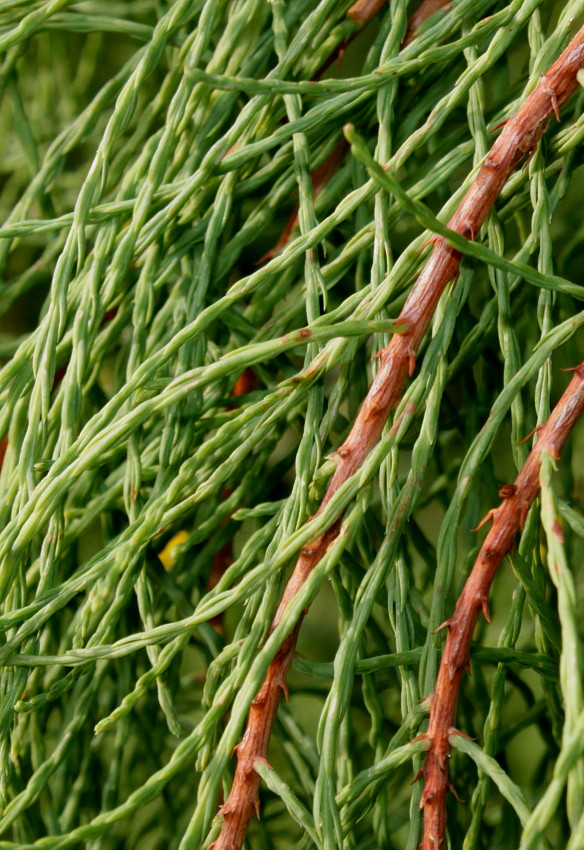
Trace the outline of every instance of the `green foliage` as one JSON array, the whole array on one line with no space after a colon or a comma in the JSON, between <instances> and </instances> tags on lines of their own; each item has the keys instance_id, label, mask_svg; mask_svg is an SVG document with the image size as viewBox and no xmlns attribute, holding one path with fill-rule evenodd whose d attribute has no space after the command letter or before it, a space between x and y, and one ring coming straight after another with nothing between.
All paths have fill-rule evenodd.
<instances>
[{"instance_id":1,"label":"green foliage","mask_svg":"<svg viewBox=\"0 0 584 850\"><path fill-rule=\"evenodd\" d=\"M511 114L584 20L583 0L454 0L400 50L411 3L393 0L318 82L310 79L355 29L339 0L85 0L0 0L2 170L0 436L8 436L1 478L0 848L202 848L213 838L219 798L229 789L233 755L248 709L280 642L313 599L273 738L269 766L262 763L262 820L251 825L248 848L416 848L420 828L418 773L425 741L410 741L423 730L444 636L434 630L450 613L483 535L470 531L497 501L498 485L511 482L530 449L521 439L547 416L584 344L582 93L573 96L527 165L510 178L476 245L461 239L462 272L443 297L394 423L359 471L309 523L334 464L330 458L350 427L377 365L371 358L386 342L427 251L423 246L447 221L489 147L493 128ZM495 584L492 624L480 624L459 705L459 725L476 743L454 735L451 775L465 802L448 808L452 849L584 846L584 740L581 639L577 614L583 587L583 429L573 434L553 476L549 462L542 469L543 496ZM344 509L343 530L270 637L268 626L297 552ZM311 174L333 151L351 122L367 146L345 156L320 193L312 192ZM298 201L298 222L287 245L272 259L258 262L277 241ZM234 397L235 381L252 366L257 385ZM232 561L213 587L210 574L227 557Z\"/></svg>"}]
</instances>

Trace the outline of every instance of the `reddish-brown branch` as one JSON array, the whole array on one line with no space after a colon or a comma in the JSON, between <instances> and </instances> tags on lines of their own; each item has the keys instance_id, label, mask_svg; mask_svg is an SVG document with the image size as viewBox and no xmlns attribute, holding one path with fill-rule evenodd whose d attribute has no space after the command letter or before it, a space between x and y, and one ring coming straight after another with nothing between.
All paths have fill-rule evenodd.
<instances>
[{"instance_id":1,"label":"reddish-brown branch","mask_svg":"<svg viewBox=\"0 0 584 850\"><path fill-rule=\"evenodd\" d=\"M440 237L433 239L432 253L406 301L399 320L410 328L406 333L394 335L390 343L380 354L380 367L348 437L337 452L337 467L318 513L322 510L346 480L357 471L378 440L389 414L399 401L406 378L413 373L417 352L441 295L447 285L458 273L461 256ZM584 64L584 27L572 41L515 115L506 124L449 224L450 228L470 239L474 239L507 178L519 162L533 151L553 115L577 87L576 73ZM258 805L259 777L253 767L255 761L267 758L268 741L294 650L299 623L269 667L264 683L251 707L245 734L237 749L237 766L230 794L221 811L223 818L221 833L214 844L215 850L240 850L249 822ZM324 534L303 549L288 583L272 626L277 625L289 600L294 597L336 536L340 525L340 517Z\"/></svg>"},{"instance_id":2,"label":"reddish-brown branch","mask_svg":"<svg viewBox=\"0 0 584 850\"><path fill-rule=\"evenodd\" d=\"M311 174L313 199L317 197L326 186L333 175L339 167L350 145L343 138L335 147L329 156ZM276 244L257 261L255 265L259 265L275 256L286 246L297 223L299 208L296 204L285 227Z\"/></svg>"},{"instance_id":3,"label":"reddish-brown branch","mask_svg":"<svg viewBox=\"0 0 584 850\"><path fill-rule=\"evenodd\" d=\"M470 663L470 645L473 632L480 612L489 620L488 598L491 585L499 565L512 546L516 535L523 526L528 510L539 491L539 474L542 452L547 451L557 458L572 428L584 410L584 362L576 370L571 382L545 424L539 432L537 442L514 482L504 493L508 493L498 508L489 514L492 525L457 603L454 615L442 625L448 628L448 635L431 704L431 711L428 731L424 735L430 742L423 770L424 788L420 805L424 810L424 834L420 850L440 850L445 847L446 813L446 796L450 786L448 775L449 736L456 733L454 726L459 687L463 673Z\"/></svg>"},{"instance_id":4,"label":"reddish-brown branch","mask_svg":"<svg viewBox=\"0 0 584 850\"><path fill-rule=\"evenodd\" d=\"M349 39L341 43L311 79L318 80L327 69L336 61L340 61L347 47L363 30L365 26L373 20L387 0L359 0L347 11L347 16L353 20L364 24L352 34ZM338 169L348 149L347 141L343 138L335 147L330 155L312 174L312 188L314 199L318 196ZM432 14L448 4L451 0L425 0L409 20L406 35L402 46L406 46L415 36L418 29ZM296 205L276 244L257 261L255 265L260 265L278 254L287 244L296 225L298 217L298 205Z\"/></svg>"},{"instance_id":5,"label":"reddish-brown branch","mask_svg":"<svg viewBox=\"0 0 584 850\"><path fill-rule=\"evenodd\" d=\"M374 2L360 0L347 10L347 16L355 23L360 25L355 30L345 41L341 42L325 61L316 72L311 79L315 81L320 79L325 71L336 61L340 62L348 46L362 33L365 28L376 16L387 0L374 0Z\"/></svg>"},{"instance_id":6,"label":"reddish-brown branch","mask_svg":"<svg viewBox=\"0 0 584 850\"><path fill-rule=\"evenodd\" d=\"M410 43L423 23L428 19L436 12L449 5L450 0L424 0L414 14L410 17L406 33L403 44L405 46Z\"/></svg>"},{"instance_id":7,"label":"reddish-brown branch","mask_svg":"<svg viewBox=\"0 0 584 850\"><path fill-rule=\"evenodd\" d=\"M360 26L351 35L346 41L342 42L323 64L311 79L318 80L327 69L336 61L340 61L346 49L351 42L360 35L364 28L374 19L388 0L358 0L347 10L347 17ZM414 38L419 27L438 10L449 5L451 0L424 0L408 22L407 31L402 46L406 46Z\"/></svg>"},{"instance_id":8,"label":"reddish-brown branch","mask_svg":"<svg viewBox=\"0 0 584 850\"><path fill-rule=\"evenodd\" d=\"M356 22L366 23L373 19L378 13L387 0L358 0L348 9L347 16Z\"/></svg>"}]
</instances>

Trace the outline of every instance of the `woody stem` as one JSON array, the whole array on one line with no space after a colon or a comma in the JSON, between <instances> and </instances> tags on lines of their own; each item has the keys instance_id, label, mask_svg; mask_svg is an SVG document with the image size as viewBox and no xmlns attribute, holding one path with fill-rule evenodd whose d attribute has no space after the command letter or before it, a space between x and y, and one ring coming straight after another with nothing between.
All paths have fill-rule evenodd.
<instances>
[{"instance_id":1,"label":"woody stem","mask_svg":"<svg viewBox=\"0 0 584 850\"><path fill-rule=\"evenodd\" d=\"M529 509L540 489L539 474L542 453L546 451L557 458L572 428L584 410L584 362L574 370L574 375L569 385L538 435L537 443L516 478L513 486L505 489L506 495L497 509L490 513L492 525L459 598L453 616L442 625L448 628L448 635L431 704L429 727L425 736L430 742L423 769L424 787L420 805L424 812L424 833L420 850L437 850L445 846L446 818L446 797L449 786L448 772L449 736L456 733L454 726L459 688L463 673L470 663L470 647L472 635L480 612L489 620L488 596L497 568L512 546L516 535L522 528Z\"/></svg>"},{"instance_id":2,"label":"woody stem","mask_svg":"<svg viewBox=\"0 0 584 850\"><path fill-rule=\"evenodd\" d=\"M408 328L406 333L394 335L388 346L380 354L380 367L346 440L337 452L337 466L317 515L321 512L336 492L361 466L369 453L377 443L389 415L399 402L406 378L413 374L418 350L445 287L458 273L461 255L439 236L433 240L432 253L408 297L399 318L400 323ZM471 239L475 238L507 178L522 159L533 151L553 115L559 116L559 108L577 88L576 74L584 65L584 27L576 36L517 112L508 122L486 158L476 177L449 223L449 228ZM229 797L221 809L223 820L221 832L214 845L215 850L239 850L254 812L258 807L259 776L254 769L254 761L266 758L269 739L293 654L300 626L299 622L271 663L262 686L250 709L246 731L237 749L237 766ZM295 596L338 533L341 521L339 516L328 530L302 550L274 618L272 629L280 623L285 606Z\"/></svg>"}]
</instances>

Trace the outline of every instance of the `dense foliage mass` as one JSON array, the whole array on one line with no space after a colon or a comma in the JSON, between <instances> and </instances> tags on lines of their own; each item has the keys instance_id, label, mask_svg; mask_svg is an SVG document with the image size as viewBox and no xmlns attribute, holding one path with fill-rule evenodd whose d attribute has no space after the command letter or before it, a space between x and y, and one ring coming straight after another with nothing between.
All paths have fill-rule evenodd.
<instances>
[{"instance_id":1,"label":"dense foliage mass","mask_svg":"<svg viewBox=\"0 0 584 850\"><path fill-rule=\"evenodd\" d=\"M266 764L262 763L261 820L251 823L248 850L307 848L416 848L420 837L420 783L410 784L422 765L427 714L445 636L435 630L450 614L485 533L474 529L527 458L533 428L544 421L569 379L561 371L583 360L583 91L568 100L527 163L508 180L479 237L486 261L468 256L439 303L399 409L364 464L310 526L342 445L378 365L373 355L385 345L434 235L343 144L343 125L351 122L402 189L447 222L499 130L584 22L584 0L452 0L403 45L412 2L389 0L365 28L340 0L85 0L0 0L2 180L0 247L0 436L2 442L0 558L0 848L205 848L218 834L217 810L232 784L234 748L277 645L311 601ZM495 583L490 622L478 625L456 724L476 741L458 737L449 774L465 804L449 799L449 841L452 849L584 846L584 664L575 614L582 595L584 429L572 433L555 471L544 463L544 490ZM343 509L342 536L312 573L272 638L264 641L295 556Z\"/></svg>"}]
</instances>

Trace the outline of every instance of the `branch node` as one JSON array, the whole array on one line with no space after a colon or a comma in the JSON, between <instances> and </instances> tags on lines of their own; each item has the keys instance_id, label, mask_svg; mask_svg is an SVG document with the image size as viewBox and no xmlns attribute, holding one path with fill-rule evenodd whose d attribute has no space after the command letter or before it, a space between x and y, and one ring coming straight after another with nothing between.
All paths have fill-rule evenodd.
<instances>
[{"instance_id":1,"label":"branch node","mask_svg":"<svg viewBox=\"0 0 584 850\"><path fill-rule=\"evenodd\" d=\"M408 353L408 373L410 378L414 374L416 362L416 351L412 348Z\"/></svg>"},{"instance_id":2,"label":"branch node","mask_svg":"<svg viewBox=\"0 0 584 850\"><path fill-rule=\"evenodd\" d=\"M410 785L413 785L422 778L423 778L424 774L424 770L422 767L417 773L410 783Z\"/></svg>"},{"instance_id":3,"label":"branch node","mask_svg":"<svg viewBox=\"0 0 584 850\"><path fill-rule=\"evenodd\" d=\"M543 427L543 425L537 425L517 444L521 445L528 441L532 436L540 431Z\"/></svg>"},{"instance_id":4,"label":"branch node","mask_svg":"<svg viewBox=\"0 0 584 850\"><path fill-rule=\"evenodd\" d=\"M460 798L453 783L449 780L447 782L447 786L448 790L452 793L455 798L459 803L463 803L465 801L461 798Z\"/></svg>"},{"instance_id":5,"label":"branch node","mask_svg":"<svg viewBox=\"0 0 584 850\"><path fill-rule=\"evenodd\" d=\"M520 504L519 511L519 528L523 530L528 514L532 502L523 500ZM560 458L557 452L553 446L549 448L552 456L556 461Z\"/></svg>"},{"instance_id":6,"label":"branch node","mask_svg":"<svg viewBox=\"0 0 584 850\"><path fill-rule=\"evenodd\" d=\"M425 807L427 803L431 802L435 795L433 791L429 791L426 787L421 795L419 807L421 810Z\"/></svg>"},{"instance_id":7,"label":"branch node","mask_svg":"<svg viewBox=\"0 0 584 850\"><path fill-rule=\"evenodd\" d=\"M509 119L509 118L503 120L493 127L489 132L489 134L495 132L499 129L503 127L508 123Z\"/></svg>"},{"instance_id":8,"label":"branch node","mask_svg":"<svg viewBox=\"0 0 584 850\"><path fill-rule=\"evenodd\" d=\"M280 689L284 696L287 703L289 700L289 692L286 680L283 676L280 676L276 683Z\"/></svg>"},{"instance_id":9,"label":"branch node","mask_svg":"<svg viewBox=\"0 0 584 850\"><path fill-rule=\"evenodd\" d=\"M461 665L454 664L447 659L444 663L447 670L450 681L454 679Z\"/></svg>"},{"instance_id":10,"label":"branch node","mask_svg":"<svg viewBox=\"0 0 584 850\"><path fill-rule=\"evenodd\" d=\"M455 623L455 618L451 617L444 621L435 629L433 633L436 634L442 630L446 628L450 629Z\"/></svg>"},{"instance_id":11,"label":"branch node","mask_svg":"<svg viewBox=\"0 0 584 850\"><path fill-rule=\"evenodd\" d=\"M492 154L488 154L484 160L483 165L488 168L498 169L500 166L500 162L495 159Z\"/></svg>"},{"instance_id":12,"label":"branch node","mask_svg":"<svg viewBox=\"0 0 584 850\"><path fill-rule=\"evenodd\" d=\"M257 795L253 798L252 803L256 816L259 821L260 818L260 810L259 795L258 797Z\"/></svg>"},{"instance_id":13,"label":"branch node","mask_svg":"<svg viewBox=\"0 0 584 850\"><path fill-rule=\"evenodd\" d=\"M555 89L543 83L542 88L545 94L549 95L552 108L555 116L558 122L562 121L561 120L560 111L558 98ZM543 74L541 79L546 80L547 78L547 74Z\"/></svg>"},{"instance_id":14,"label":"branch node","mask_svg":"<svg viewBox=\"0 0 584 850\"><path fill-rule=\"evenodd\" d=\"M472 531L475 532L479 530L488 522L494 520L497 513L497 509L490 509L486 515Z\"/></svg>"},{"instance_id":15,"label":"branch node","mask_svg":"<svg viewBox=\"0 0 584 850\"><path fill-rule=\"evenodd\" d=\"M456 735L464 738L468 740L473 741L477 740L476 737L471 736L464 732L456 728L451 726L448 731L448 737Z\"/></svg>"},{"instance_id":16,"label":"branch node","mask_svg":"<svg viewBox=\"0 0 584 850\"><path fill-rule=\"evenodd\" d=\"M431 741L432 737L426 732L418 735L411 739L409 743L413 743L417 742L421 740L426 740Z\"/></svg>"},{"instance_id":17,"label":"branch node","mask_svg":"<svg viewBox=\"0 0 584 850\"><path fill-rule=\"evenodd\" d=\"M432 245L434 246L437 242L440 237L434 236L424 242L422 246L418 249L417 253L422 253L427 246Z\"/></svg>"},{"instance_id":18,"label":"branch node","mask_svg":"<svg viewBox=\"0 0 584 850\"><path fill-rule=\"evenodd\" d=\"M235 811L237 807L234 802L230 802L229 797L226 802L222 804L219 808L218 814L223 817L227 816Z\"/></svg>"},{"instance_id":19,"label":"branch node","mask_svg":"<svg viewBox=\"0 0 584 850\"><path fill-rule=\"evenodd\" d=\"M470 240L470 241L474 241L476 236L476 230L472 222L473 221L467 221L461 226L460 231L461 235Z\"/></svg>"}]
</instances>

